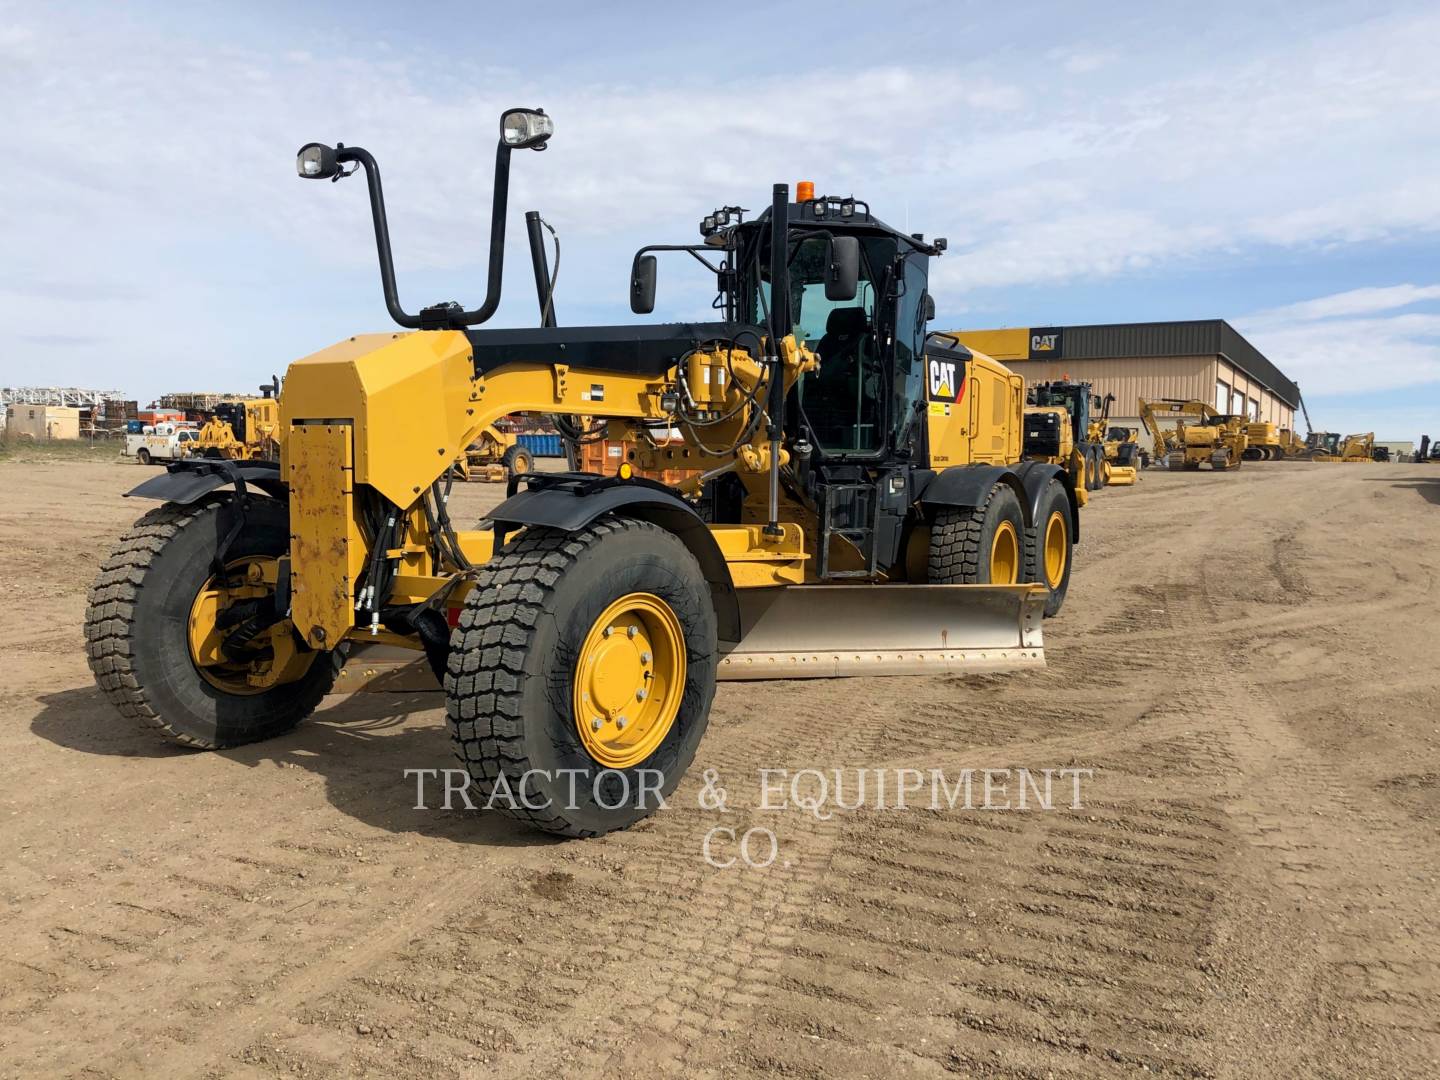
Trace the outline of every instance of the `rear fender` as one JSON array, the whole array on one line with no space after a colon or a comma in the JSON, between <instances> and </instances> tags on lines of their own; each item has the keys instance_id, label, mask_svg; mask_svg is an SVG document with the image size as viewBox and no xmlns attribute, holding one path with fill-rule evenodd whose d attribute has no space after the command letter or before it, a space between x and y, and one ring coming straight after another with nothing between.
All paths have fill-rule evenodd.
<instances>
[{"instance_id":1,"label":"rear fender","mask_svg":"<svg viewBox=\"0 0 1440 1080\"><path fill-rule=\"evenodd\" d=\"M514 493L486 516L496 526L496 549L502 544L506 533L517 527L538 526L575 533L607 513L652 522L677 536L694 555L711 588L717 619L718 637L723 642L738 642L742 631L738 601L726 560L704 521L690 505L664 485L639 478L628 480L575 473L527 474L528 490Z\"/></svg>"},{"instance_id":2,"label":"rear fender","mask_svg":"<svg viewBox=\"0 0 1440 1080\"><path fill-rule=\"evenodd\" d=\"M1027 506L1027 524L1034 525L1040 517L1040 500L1050 479L1059 480L1065 488L1070 506L1071 543L1078 543L1080 538L1080 521L1078 497L1071 474L1059 465L1041 461L1026 461L1017 466L1015 472L1024 487L1023 503Z\"/></svg>"}]
</instances>

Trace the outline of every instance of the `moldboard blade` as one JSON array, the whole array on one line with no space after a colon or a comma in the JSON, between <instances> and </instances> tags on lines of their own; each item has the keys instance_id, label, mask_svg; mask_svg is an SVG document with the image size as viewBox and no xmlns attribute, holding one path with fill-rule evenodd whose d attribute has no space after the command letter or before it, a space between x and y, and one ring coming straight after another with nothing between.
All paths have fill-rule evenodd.
<instances>
[{"instance_id":1,"label":"moldboard blade","mask_svg":"<svg viewBox=\"0 0 1440 1080\"><path fill-rule=\"evenodd\" d=\"M739 590L744 637L736 646L723 645L717 678L724 680L994 672L1044 666L1042 623L1046 594L1042 585L813 585Z\"/></svg>"}]
</instances>

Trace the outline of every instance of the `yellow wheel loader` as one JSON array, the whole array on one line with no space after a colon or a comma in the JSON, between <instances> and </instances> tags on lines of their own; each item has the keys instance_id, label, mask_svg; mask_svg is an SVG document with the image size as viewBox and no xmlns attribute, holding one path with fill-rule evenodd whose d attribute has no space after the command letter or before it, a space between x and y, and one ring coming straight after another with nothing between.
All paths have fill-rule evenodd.
<instances>
[{"instance_id":1,"label":"yellow wheel loader","mask_svg":"<svg viewBox=\"0 0 1440 1080\"><path fill-rule=\"evenodd\" d=\"M1243 417L1222 414L1206 403L1198 400L1163 399L1155 402L1139 399L1141 419L1157 438L1157 452L1164 441L1167 469L1196 471L1207 462L1214 471L1237 468L1242 464L1247 446L1246 421ZM1173 433L1166 434L1158 422L1157 414L1167 416L1175 421Z\"/></svg>"},{"instance_id":2,"label":"yellow wheel loader","mask_svg":"<svg viewBox=\"0 0 1440 1080\"><path fill-rule=\"evenodd\" d=\"M946 245L888 227L861 201L775 185L768 208L752 220L732 206L704 218L701 243L642 247L630 267L631 309L653 311L659 253L679 253L703 264L716 288L717 321L635 325L478 329L499 305L511 151L544 146L554 128L540 109L505 112L496 157L488 295L477 309L442 303L411 314L399 304L378 164L363 148L307 144L297 156L299 176L325 181L365 172L386 307L401 330L355 336L291 364L283 390L280 462L183 460L129 494L160 502L125 534L92 587L86 625L90 666L118 711L189 747L229 747L278 734L300 722L332 688L350 652L359 679L384 649L408 650L443 686L451 738L485 804L559 835L591 836L627 826L652 812L682 778L705 730L716 680L1011 670L1043 665L1042 619L1062 606L1078 531L1077 494L1063 468L1020 460L1023 380L954 339L930 334L929 263ZM511 495L472 530L451 521L444 488L452 463L489 425L514 412L600 419L655 466L699 469L683 490L640 477L627 459L608 474L554 473L511 480ZM543 249L532 229L531 254L542 313L553 311Z\"/></svg>"},{"instance_id":3,"label":"yellow wheel loader","mask_svg":"<svg viewBox=\"0 0 1440 1080\"><path fill-rule=\"evenodd\" d=\"M1089 440L1101 447L1104 486L1132 486L1138 481L1142 464L1141 450L1138 444L1138 433L1122 428L1109 428L1110 410L1116 396L1108 393L1100 403L1099 415L1092 417L1089 426ZM1097 395L1093 400L1100 401Z\"/></svg>"}]
</instances>

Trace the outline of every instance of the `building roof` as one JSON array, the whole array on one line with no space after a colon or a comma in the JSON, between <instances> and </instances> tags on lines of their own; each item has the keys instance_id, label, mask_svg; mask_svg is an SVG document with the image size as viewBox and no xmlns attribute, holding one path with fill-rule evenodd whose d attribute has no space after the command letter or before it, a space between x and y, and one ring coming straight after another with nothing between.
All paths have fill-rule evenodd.
<instances>
[{"instance_id":1,"label":"building roof","mask_svg":"<svg viewBox=\"0 0 1440 1080\"><path fill-rule=\"evenodd\" d=\"M1264 386L1291 407L1298 407L1300 400L1299 388L1254 346L1223 319L1189 321L1071 326L1063 327L1063 351L1066 359L1219 355L1248 376Z\"/></svg>"}]
</instances>

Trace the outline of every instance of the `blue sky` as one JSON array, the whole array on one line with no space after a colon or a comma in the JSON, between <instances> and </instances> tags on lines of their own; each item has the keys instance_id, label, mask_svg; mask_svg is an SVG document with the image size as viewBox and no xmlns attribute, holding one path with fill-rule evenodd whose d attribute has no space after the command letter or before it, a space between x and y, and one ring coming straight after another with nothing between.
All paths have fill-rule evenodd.
<instances>
[{"instance_id":1,"label":"blue sky","mask_svg":"<svg viewBox=\"0 0 1440 1080\"><path fill-rule=\"evenodd\" d=\"M1301 384L1317 426L1405 439L1440 428L1440 13L1434 4L984 4L896 2L883 6L737 3L702 10L675 4L344 4L0 5L0 82L8 160L0 175L0 384L64 383L119 388L145 400L169 389L249 389L296 358L354 332L385 328L362 183L305 184L293 175L294 151L307 140L365 145L383 166L403 298L411 309L445 298L475 304L482 293L496 115L510 104L543 105L557 120L551 150L516 157L506 295L494 326L535 322L520 213L539 208L561 233L563 253L557 305L562 323L625 321L628 260L639 243L690 240L703 213L726 203L763 207L772 182L813 179L821 191L860 195L891 223L951 240L933 278L943 328L1226 317ZM707 281L674 262L662 265L657 317L691 316L708 306Z\"/></svg>"}]
</instances>

